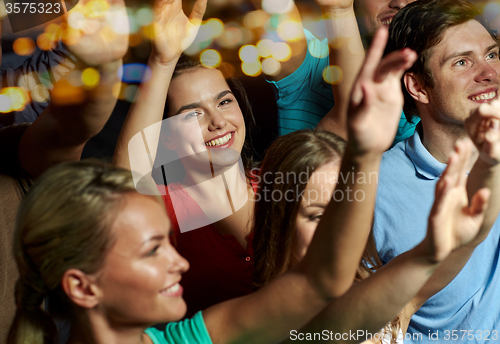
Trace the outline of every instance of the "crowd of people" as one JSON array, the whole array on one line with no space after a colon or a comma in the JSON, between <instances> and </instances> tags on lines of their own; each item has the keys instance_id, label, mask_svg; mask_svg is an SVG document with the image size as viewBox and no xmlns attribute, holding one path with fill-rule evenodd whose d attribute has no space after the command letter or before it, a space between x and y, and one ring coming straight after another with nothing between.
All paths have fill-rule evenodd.
<instances>
[{"instance_id":1,"label":"crowd of people","mask_svg":"<svg viewBox=\"0 0 500 344\"><path fill-rule=\"evenodd\" d=\"M79 161L85 143L103 129L116 104L119 69L129 46L126 31L109 40L99 32L108 24L105 17L90 19L95 30L83 30L79 40L33 57L17 70L2 71L2 87L12 86L33 70L52 70L52 86L64 85L74 73L92 67L100 73L98 86L85 90L79 102L64 102L54 98L46 104L28 105L24 113L2 117L0 133L0 229L0 344L211 343L276 343L302 341L341 343L444 343L498 341L500 300L499 290L500 196L500 63L498 38L474 5L465 0L316 0L322 11L328 39L320 43L307 29L291 46L293 54L276 75L267 77L275 92L280 136L271 144L261 162L254 159L250 130L256 122L243 83L182 55L195 39L210 1L196 0L189 15L184 13L182 0L155 0L148 70L122 127L111 163L93 159ZM330 65L339 66L343 73L340 82L330 85L323 82L323 70ZM291 3L287 15L300 21L300 11ZM112 1L113 11L126 11L124 0ZM314 57L313 49L329 49L328 56Z\"/></svg>"}]
</instances>

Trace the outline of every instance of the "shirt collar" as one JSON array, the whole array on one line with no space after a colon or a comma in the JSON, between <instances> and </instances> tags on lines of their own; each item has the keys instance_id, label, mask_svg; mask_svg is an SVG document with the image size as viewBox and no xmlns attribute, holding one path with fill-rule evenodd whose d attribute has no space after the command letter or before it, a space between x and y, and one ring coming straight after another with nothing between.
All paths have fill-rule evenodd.
<instances>
[{"instance_id":1,"label":"shirt collar","mask_svg":"<svg viewBox=\"0 0 500 344\"><path fill-rule=\"evenodd\" d=\"M424 146L421 140L422 132L422 126L419 122L415 130L414 135L408 138L405 143L405 150L407 155L412 161L418 175L427 179L431 180L439 178L446 168L446 164L444 164L435 159Z\"/></svg>"}]
</instances>

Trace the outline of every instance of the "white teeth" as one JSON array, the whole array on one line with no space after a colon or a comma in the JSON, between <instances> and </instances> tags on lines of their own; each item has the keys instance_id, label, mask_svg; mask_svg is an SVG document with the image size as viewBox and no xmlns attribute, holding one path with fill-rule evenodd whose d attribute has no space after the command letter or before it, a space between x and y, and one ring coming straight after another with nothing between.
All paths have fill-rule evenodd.
<instances>
[{"instance_id":1,"label":"white teeth","mask_svg":"<svg viewBox=\"0 0 500 344\"><path fill-rule=\"evenodd\" d=\"M390 25L392 21L392 17L391 19L383 21L382 20L382 24L386 25Z\"/></svg>"},{"instance_id":2,"label":"white teeth","mask_svg":"<svg viewBox=\"0 0 500 344\"><path fill-rule=\"evenodd\" d=\"M494 90L493 92L485 93L482 94L477 96L471 97L472 100L490 100L496 97L496 93Z\"/></svg>"},{"instance_id":3,"label":"white teeth","mask_svg":"<svg viewBox=\"0 0 500 344\"><path fill-rule=\"evenodd\" d=\"M223 137L209 141L210 142L205 143L206 146L217 146L222 145L228 142L231 138L232 137L232 133L229 133Z\"/></svg>"},{"instance_id":4,"label":"white teeth","mask_svg":"<svg viewBox=\"0 0 500 344\"><path fill-rule=\"evenodd\" d=\"M163 290L162 291L162 292L169 293L173 293L177 292L180 288L180 284L178 283L176 283L176 284L170 287Z\"/></svg>"}]
</instances>

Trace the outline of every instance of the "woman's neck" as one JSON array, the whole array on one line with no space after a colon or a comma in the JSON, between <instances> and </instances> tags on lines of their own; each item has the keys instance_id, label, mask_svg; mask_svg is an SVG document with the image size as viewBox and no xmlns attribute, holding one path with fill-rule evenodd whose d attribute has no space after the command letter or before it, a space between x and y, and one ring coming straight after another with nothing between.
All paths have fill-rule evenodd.
<instances>
[{"instance_id":1,"label":"woman's neck","mask_svg":"<svg viewBox=\"0 0 500 344\"><path fill-rule=\"evenodd\" d=\"M152 344L151 339L144 333L145 327L138 326L134 327L130 326L122 326L110 324L108 319L101 314L96 314L91 310L74 318L71 323L71 332L67 344Z\"/></svg>"}]
</instances>

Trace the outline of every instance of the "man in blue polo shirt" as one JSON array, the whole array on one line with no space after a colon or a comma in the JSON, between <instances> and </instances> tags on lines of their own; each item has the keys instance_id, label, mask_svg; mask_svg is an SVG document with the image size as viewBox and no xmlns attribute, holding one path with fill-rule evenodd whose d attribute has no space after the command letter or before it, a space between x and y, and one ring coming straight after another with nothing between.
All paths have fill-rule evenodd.
<instances>
[{"instance_id":1,"label":"man in blue polo shirt","mask_svg":"<svg viewBox=\"0 0 500 344\"><path fill-rule=\"evenodd\" d=\"M500 223L496 220L500 206L500 136L499 132L500 101L496 100L500 83L499 47L496 39L476 18L478 11L465 0L421 0L406 6L392 20L387 51L408 47L416 51L418 55L417 63L403 76L405 100L404 111L408 118L418 116L421 120L414 134L385 153L381 167L374 223L374 232L379 256L386 262L413 247L425 237L428 216L433 202L435 185L447 162L457 140L471 137L477 149L469 166L468 188L470 194L481 187L489 187L492 192L487 218L482 226L483 236L490 235L475 249L466 247L456 252L439 268L443 272L434 274L446 279L446 273L464 267L448 286L428 300L412 318L404 343L421 343L498 342L500 338L500 283L499 259Z\"/></svg>"}]
</instances>

